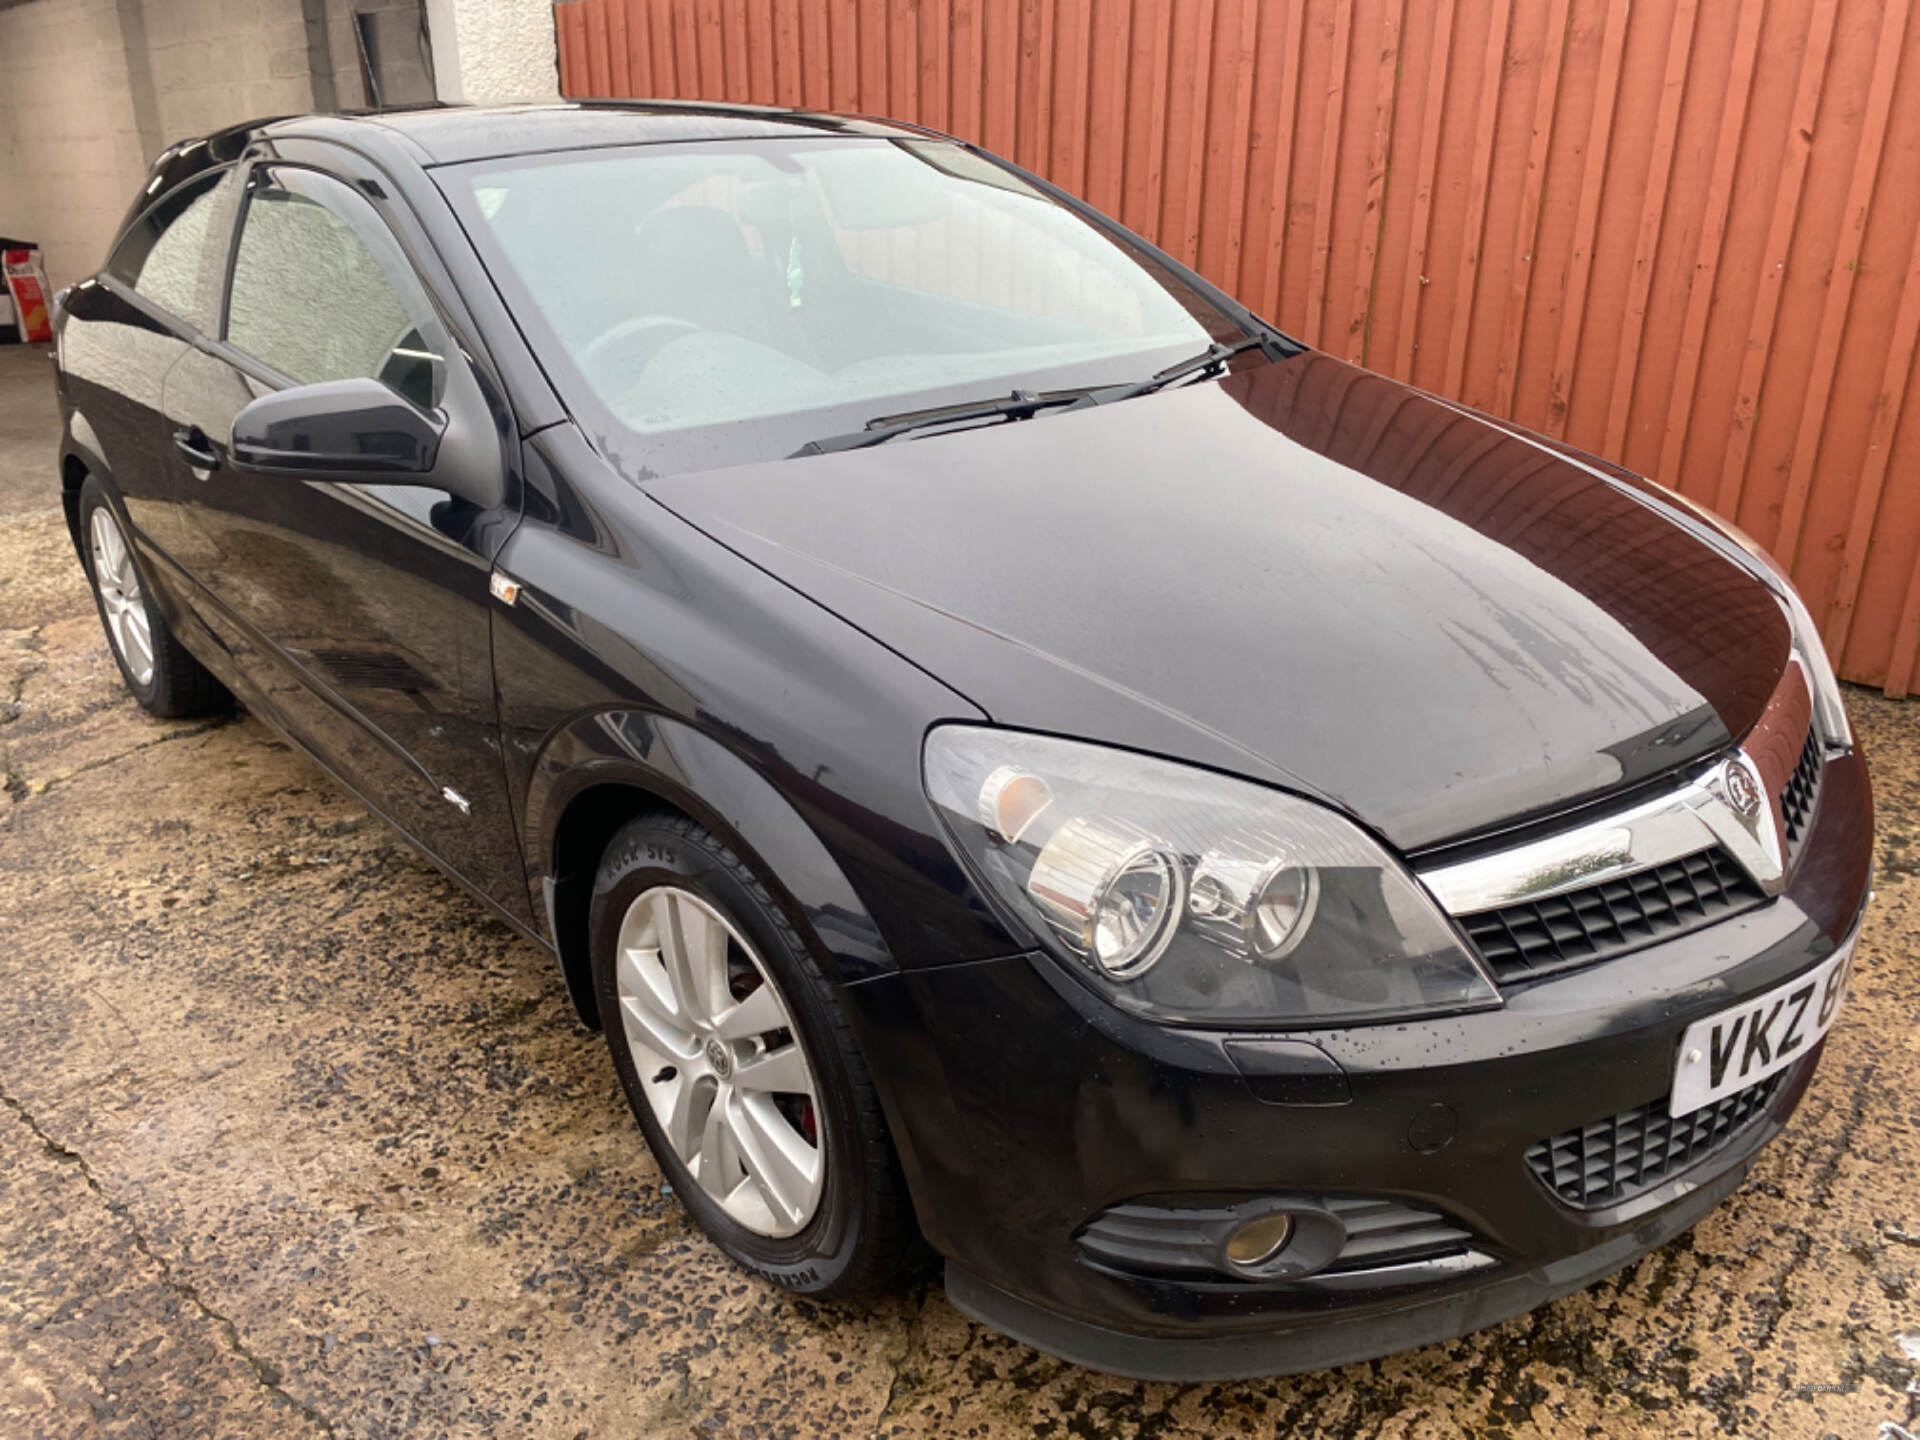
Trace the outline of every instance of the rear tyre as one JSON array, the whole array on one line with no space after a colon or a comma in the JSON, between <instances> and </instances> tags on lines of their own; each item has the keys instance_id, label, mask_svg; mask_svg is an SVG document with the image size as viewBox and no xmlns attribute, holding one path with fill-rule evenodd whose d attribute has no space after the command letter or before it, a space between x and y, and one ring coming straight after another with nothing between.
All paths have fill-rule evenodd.
<instances>
[{"instance_id":1,"label":"rear tyre","mask_svg":"<svg viewBox=\"0 0 1920 1440\"><path fill-rule=\"evenodd\" d=\"M80 548L109 645L129 691L142 706L157 717L176 718L202 714L231 705L229 692L177 640L156 604L125 531L122 517L98 477L88 476L79 494Z\"/></svg>"},{"instance_id":2,"label":"rear tyre","mask_svg":"<svg viewBox=\"0 0 1920 1440\"><path fill-rule=\"evenodd\" d=\"M824 1299L886 1286L918 1258L920 1244L903 1180L870 1077L826 981L788 920L747 866L719 840L683 816L650 815L631 821L612 841L597 872L589 919L598 1006L616 1071L660 1168L700 1227L736 1261L787 1289Z\"/></svg>"}]
</instances>

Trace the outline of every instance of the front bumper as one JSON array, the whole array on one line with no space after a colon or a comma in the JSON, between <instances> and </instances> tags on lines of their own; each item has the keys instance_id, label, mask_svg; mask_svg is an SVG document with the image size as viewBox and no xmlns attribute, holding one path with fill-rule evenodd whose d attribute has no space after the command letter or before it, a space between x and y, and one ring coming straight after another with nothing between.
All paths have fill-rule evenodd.
<instances>
[{"instance_id":1,"label":"front bumper","mask_svg":"<svg viewBox=\"0 0 1920 1440\"><path fill-rule=\"evenodd\" d=\"M1755 1152L1783 1127L1809 1082L1819 1051L1782 1076L1764 1108L1697 1162L1606 1209L1578 1209L1557 1198L1528 1168L1526 1152L1541 1139L1662 1100L1671 1084L1679 1038L1689 1023L1818 965L1850 933L1866 900L1871 867L1871 802L1863 763L1853 754L1830 761L1813 825L1788 889L1773 901L1705 930L1588 968L1508 990L1502 1010L1409 1023L1241 1037L1147 1024L1120 1013L1041 955L907 971L847 987L848 1007L884 1096L926 1236L947 1256L949 1294L961 1309L1042 1349L1109 1371L1155 1379L1227 1378L1314 1368L1380 1355L1485 1326L1606 1276L1693 1224L1736 1186ZM1148 1197L1162 1205L1270 1195L1378 1198L1437 1212L1466 1232L1480 1264L1317 1284L1133 1273L1092 1260L1078 1238L1107 1209ZM1327 1063L1299 1071L1307 1044Z\"/></svg>"},{"instance_id":2,"label":"front bumper","mask_svg":"<svg viewBox=\"0 0 1920 1440\"><path fill-rule=\"evenodd\" d=\"M1322 1369L1373 1358L1460 1336L1538 1307L1605 1278L1693 1226L1737 1187L1750 1164L1750 1154L1679 1200L1595 1246L1526 1271L1505 1269L1478 1283L1368 1307L1329 1311L1310 1320L1248 1333L1234 1331L1170 1337L1140 1334L1074 1318L993 1286L950 1261L945 1282L949 1298L963 1313L1036 1348L1094 1369L1138 1379L1181 1382L1242 1379Z\"/></svg>"}]
</instances>

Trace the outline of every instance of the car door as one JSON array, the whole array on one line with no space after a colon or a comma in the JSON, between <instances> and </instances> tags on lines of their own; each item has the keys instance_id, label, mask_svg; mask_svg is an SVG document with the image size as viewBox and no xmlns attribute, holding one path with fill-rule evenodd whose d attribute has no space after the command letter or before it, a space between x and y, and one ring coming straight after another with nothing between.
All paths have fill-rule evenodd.
<instances>
[{"instance_id":1,"label":"car door","mask_svg":"<svg viewBox=\"0 0 1920 1440\"><path fill-rule=\"evenodd\" d=\"M518 512L487 511L445 490L425 486L339 482L319 472L268 475L235 467L230 453L235 417L256 397L293 386L356 378L375 378L425 414L453 404L486 409L488 402L395 232L366 193L319 169L259 163L251 169L230 263L222 340L196 347L169 374L164 401L197 495L189 515L204 533L206 617L280 723L364 798L472 883L523 919L530 909L504 778L491 669L489 594L491 560ZM480 422L489 433L506 425L489 414Z\"/></svg>"},{"instance_id":2,"label":"car door","mask_svg":"<svg viewBox=\"0 0 1920 1440\"><path fill-rule=\"evenodd\" d=\"M157 198L128 226L101 275L68 291L60 334L60 366L74 410L75 437L102 459L126 506L140 550L184 565L198 533L185 520L184 507L195 498L171 455L171 431L162 412L163 381L201 333L216 328L224 246L238 196L238 177L221 168L195 176Z\"/></svg>"}]
</instances>

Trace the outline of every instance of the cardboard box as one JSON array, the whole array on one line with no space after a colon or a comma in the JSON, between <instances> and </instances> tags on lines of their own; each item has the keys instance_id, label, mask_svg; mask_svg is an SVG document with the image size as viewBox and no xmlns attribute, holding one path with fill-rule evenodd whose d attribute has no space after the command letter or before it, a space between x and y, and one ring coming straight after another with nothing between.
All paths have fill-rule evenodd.
<instances>
[{"instance_id":1,"label":"cardboard box","mask_svg":"<svg viewBox=\"0 0 1920 1440\"><path fill-rule=\"evenodd\" d=\"M40 251L29 243L11 240L0 240L0 265L13 314L0 318L11 322L19 340L29 343L49 343L52 338L50 307L51 294L40 261Z\"/></svg>"}]
</instances>

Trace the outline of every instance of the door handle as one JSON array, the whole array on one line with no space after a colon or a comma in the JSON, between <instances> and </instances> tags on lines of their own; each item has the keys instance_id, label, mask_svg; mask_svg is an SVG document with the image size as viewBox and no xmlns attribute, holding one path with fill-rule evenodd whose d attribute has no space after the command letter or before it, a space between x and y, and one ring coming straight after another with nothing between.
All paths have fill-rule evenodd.
<instances>
[{"instance_id":1,"label":"door handle","mask_svg":"<svg viewBox=\"0 0 1920 1440\"><path fill-rule=\"evenodd\" d=\"M175 447L188 462L197 479L206 480L212 471L219 468L220 460L210 441L198 426L176 431L173 438Z\"/></svg>"}]
</instances>

